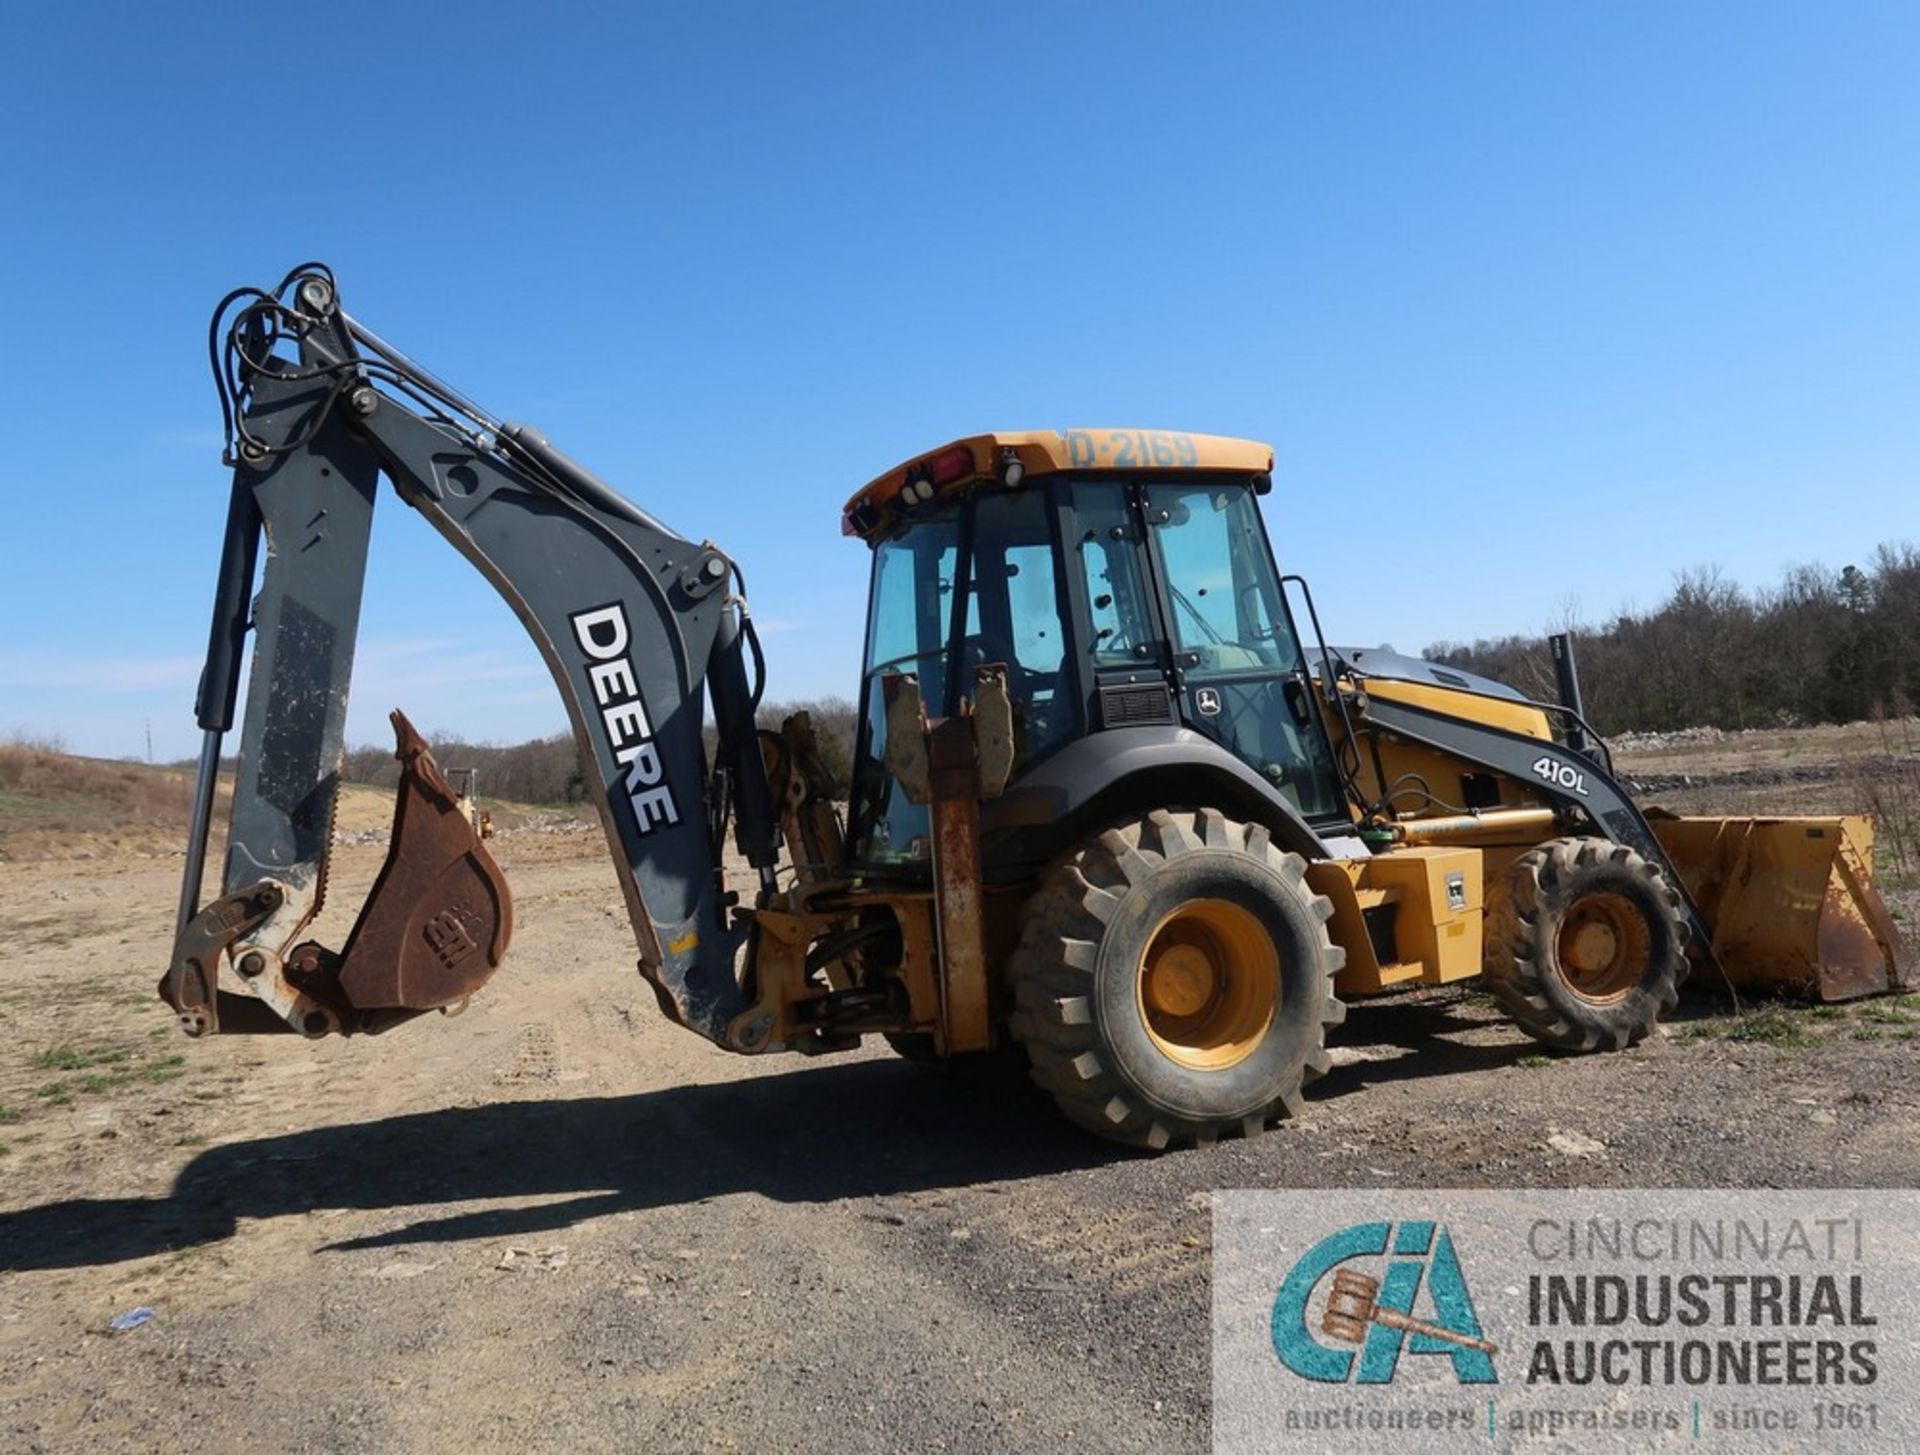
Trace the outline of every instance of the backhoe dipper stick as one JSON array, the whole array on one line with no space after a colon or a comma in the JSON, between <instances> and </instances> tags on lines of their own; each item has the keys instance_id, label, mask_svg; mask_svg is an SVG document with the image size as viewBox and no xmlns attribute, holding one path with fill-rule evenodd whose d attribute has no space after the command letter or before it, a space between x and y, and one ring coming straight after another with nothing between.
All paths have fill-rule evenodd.
<instances>
[{"instance_id":1,"label":"backhoe dipper stick","mask_svg":"<svg viewBox=\"0 0 1920 1455\"><path fill-rule=\"evenodd\" d=\"M284 887L285 903L226 952L259 965L247 983L285 1022L310 1035L345 1029L357 1002L327 985L328 952L309 953L289 979L290 957L322 899L344 744L345 715L375 489L380 474L497 588L534 640L561 691L621 880L645 975L670 1017L720 1043L745 1004L735 963L747 933L723 902L702 735L705 690L712 687L740 842L770 887L778 832L743 661L752 640L732 561L715 545L684 540L527 427L496 421L341 311L330 276L317 268L297 272L272 299L255 294L228 332L227 368L216 369L233 412L239 459L199 714L206 730L228 727L258 536L270 547L254 609L254 660L238 759L224 886L226 892L267 880ZM218 740L203 745L202 810L210 816ZM347 968L423 987L437 972ZM444 959L459 939L442 920L428 918L442 940L425 948ZM437 1004L439 992L403 988L385 999ZM427 865L396 867L396 881L431 877ZM181 901L197 901L200 888L190 865Z\"/></svg>"}]
</instances>

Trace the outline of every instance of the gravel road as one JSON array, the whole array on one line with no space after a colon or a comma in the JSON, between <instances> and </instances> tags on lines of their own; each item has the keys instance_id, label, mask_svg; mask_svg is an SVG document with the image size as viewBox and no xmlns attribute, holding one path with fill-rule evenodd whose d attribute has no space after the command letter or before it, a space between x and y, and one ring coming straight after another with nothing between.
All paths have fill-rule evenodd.
<instances>
[{"instance_id":1,"label":"gravel road","mask_svg":"<svg viewBox=\"0 0 1920 1455\"><path fill-rule=\"evenodd\" d=\"M149 992L165 958L175 863L0 864L0 1447L9 1450L595 1451L674 1450L1192 1451L1207 1445L1209 1194L1219 1188L1465 1185L1915 1185L1920 1182L1920 1098L1907 1011L1795 1017L1786 1033L1704 1002L1646 1046L1621 1055L1547 1059L1470 992L1432 992L1356 1007L1305 1118L1261 1139L1154 1157L1112 1150L1069 1128L1039 1095L1001 1072L929 1075L874 1049L818 1061L732 1058L663 1023L634 971L627 928L595 834L501 840L521 924L509 968L463 1017L420 1020L381 1038L311 1045L286 1038L184 1043ZM335 903L351 905L379 863L376 845L342 850ZM106 1322L135 1306L156 1310L146 1328L112 1337Z\"/></svg>"}]
</instances>

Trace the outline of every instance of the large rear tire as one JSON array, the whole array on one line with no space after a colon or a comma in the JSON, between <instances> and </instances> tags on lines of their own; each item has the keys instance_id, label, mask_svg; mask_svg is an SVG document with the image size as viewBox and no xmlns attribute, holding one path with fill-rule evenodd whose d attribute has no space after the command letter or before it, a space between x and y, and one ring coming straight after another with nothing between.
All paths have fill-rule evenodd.
<instances>
[{"instance_id":1,"label":"large rear tire","mask_svg":"<svg viewBox=\"0 0 1920 1455\"><path fill-rule=\"evenodd\" d=\"M1156 813L1099 834L1054 866L1027 907L1021 940L1010 962L1016 1002L1010 1032L1026 1048L1033 1078L1074 1122L1110 1140L1157 1149L1178 1143L1209 1142L1228 1132L1254 1136L1279 1117L1300 1110L1303 1086L1326 1070L1325 1030L1345 1018L1331 985L1345 958L1326 932L1331 903L1308 888L1304 860L1275 846L1264 826L1240 824L1213 810Z\"/></svg>"},{"instance_id":2,"label":"large rear tire","mask_svg":"<svg viewBox=\"0 0 1920 1455\"><path fill-rule=\"evenodd\" d=\"M1017 1043L1001 1042L990 1049L943 1056L938 1053L933 1034L924 1032L884 1033L884 1039L893 1052L921 1072L929 1075L964 1080L977 1085L1005 1083L1024 1088L1027 1072L1027 1062L1023 1050Z\"/></svg>"},{"instance_id":3,"label":"large rear tire","mask_svg":"<svg viewBox=\"0 0 1920 1455\"><path fill-rule=\"evenodd\" d=\"M1493 896L1486 925L1485 986L1519 1027L1542 1044L1566 1050L1622 1049L1641 1040L1675 1004L1688 970L1686 924L1678 892L1658 867L1628 847L1588 836L1544 843L1516 860Z\"/></svg>"},{"instance_id":4,"label":"large rear tire","mask_svg":"<svg viewBox=\"0 0 1920 1455\"><path fill-rule=\"evenodd\" d=\"M919 1068L930 1070L940 1069L945 1063L945 1059L939 1056L933 1034L926 1032L884 1032L884 1040L893 1052L898 1056Z\"/></svg>"}]
</instances>

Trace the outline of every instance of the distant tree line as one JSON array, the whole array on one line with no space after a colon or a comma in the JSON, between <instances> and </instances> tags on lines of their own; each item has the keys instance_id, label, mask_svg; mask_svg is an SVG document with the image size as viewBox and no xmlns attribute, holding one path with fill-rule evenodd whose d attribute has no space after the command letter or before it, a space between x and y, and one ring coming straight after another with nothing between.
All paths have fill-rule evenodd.
<instances>
[{"instance_id":1,"label":"distant tree line","mask_svg":"<svg viewBox=\"0 0 1920 1455\"><path fill-rule=\"evenodd\" d=\"M561 733L512 745L474 743L453 735L428 735L436 759L443 769L474 768L481 798L545 805L579 804L588 801L588 774L571 733ZM811 712L823 760L844 796L851 771L855 716L853 704L843 698L832 697L793 702L763 704L759 714L760 726L775 730L787 715L802 710ZM400 768L390 748L368 746L348 750L344 772L347 781L389 787L397 784ZM710 759L715 736L710 723L706 732Z\"/></svg>"},{"instance_id":2,"label":"distant tree line","mask_svg":"<svg viewBox=\"0 0 1920 1455\"><path fill-rule=\"evenodd\" d=\"M566 732L511 745L471 743L454 735L427 734L435 758L444 770L472 768L476 771L481 798L550 805L580 803L586 801L587 782L572 735ZM343 776L349 781L391 788L397 783L400 769L390 747L365 746L348 750Z\"/></svg>"},{"instance_id":3,"label":"distant tree line","mask_svg":"<svg viewBox=\"0 0 1920 1455\"><path fill-rule=\"evenodd\" d=\"M1920 701L1920 550L1909 544L1880 546L1868 566L1833 571L1818 565L1793 567L1772 589L1746 591L1711 567L1680 573L1668 598L1648 612L1626 611L1598 626L1567 625L1576 638L1577 659L1589 717L1601 733L1670 730L1702 724L1732 729L1909 715ZM1432 645L1428 657L1500 680L1535 697L1553 697L1553 666L1543 635Z\"/></svg>"},{"instance_id":4,"label":"distant tree line","mask_svg":"<svg viewBox=\"0 0 1920 1455\"><path fill-rule=\"evenodd\" d=\"M1711 567L1682 572L1668 597L1651 611L1624 611L1600 626L1564 625L1576 635L1579 666L1590 717L1600 732L1661 731L1703 724L1732 729L1909 715L1920 702L1920 547L1881 545L1866 567L1795 566L1772 588L1748 592ZM534 804L578 804L588 799L588 776L570 732L506 746L429 736L441 766L477 768L482 797ZM1531 696L1551 698L1555 688L1544 634L1430 645L1424 655L1508 683ZM856 726L855 705L842 697L763 704L759 725L773 730L793 711L810 711L823 758L844 796L850 775ZM399 772L389 748L364 747L348 752L347 780L391 787Z\"/></svg>"}]
</instances>

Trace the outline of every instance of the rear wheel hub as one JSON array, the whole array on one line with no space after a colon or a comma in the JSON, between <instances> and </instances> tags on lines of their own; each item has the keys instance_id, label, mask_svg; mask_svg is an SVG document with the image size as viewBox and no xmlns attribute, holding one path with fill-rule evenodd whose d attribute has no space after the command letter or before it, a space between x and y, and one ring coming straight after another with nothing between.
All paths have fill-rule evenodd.
<instances>
[{"instance_id":1,"label":"rear wheel hub","mask_svg":"<svg viewBox=\"0 0 1920 1455\"><path fill-rule=\"evenodd\" d=\"M1224 1070L1251 1055L1272 1024L1280 1006L1280 965L1275 943L1254 915L1235 903L1212 899L1191 901L1166 916L1151 935L1139 969L1140 1013L1155 1046L1172 1060L1201 1070Z\"/></svg>"}]
</instances>

